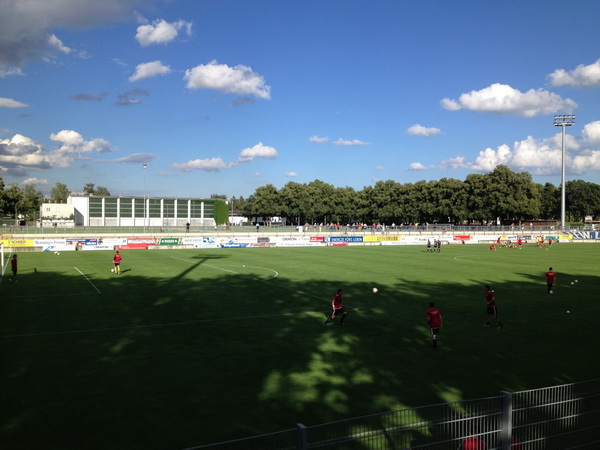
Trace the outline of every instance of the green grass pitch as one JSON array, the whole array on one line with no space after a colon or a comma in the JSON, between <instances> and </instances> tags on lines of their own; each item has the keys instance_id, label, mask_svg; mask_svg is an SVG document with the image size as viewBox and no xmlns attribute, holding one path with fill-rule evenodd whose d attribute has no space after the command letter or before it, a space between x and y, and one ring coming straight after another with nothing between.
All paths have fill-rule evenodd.
<instances>
[{"instance_id":1,"label":"green grass pitch","mask_svg":"<svg viewBox=\"0 0 600 450\"><path fill-rule=\"evenodd\" d=\"M501 389L516 391L599 377L600 244L556 244L546 251L528 243L522 250L503 248L490 252L485 245L444 246L440 254L427 253L424 247L404 246L138 251L123 251L123 275L111 274L112 252L20 253L19 283L9 282L10 265L0 284L0 447L10 449L34 448L175 449L292 428L299 422L310 425L388 410L497 395ZM349 314L345 326L321 324L336 289L343 288ZM443 313L444 325L439 337L440 350L433 352L424 314L431 300ZM493 285L504 329L485 328L484 283ZM559 276L554 296L546 295L544 272L552 265Z\"/></svg>"}]
</instances>

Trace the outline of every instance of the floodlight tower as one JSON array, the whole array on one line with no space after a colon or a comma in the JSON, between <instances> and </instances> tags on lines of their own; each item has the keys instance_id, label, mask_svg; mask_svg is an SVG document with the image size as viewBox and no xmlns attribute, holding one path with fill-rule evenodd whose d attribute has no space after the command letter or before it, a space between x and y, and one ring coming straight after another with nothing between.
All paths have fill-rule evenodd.
<instances>
[{"instance_id":1,"label":"floodlight tower","mask_svg":"<svg viewBox=\"0 0 600 450\"><path fill-rule=\"evenodd\" d=\"M146 210L147 206L146 202L146 173L147 165L144 161L143 165L144 179L144 211L144 221L143 219L144 225L144 232L143 230L144 234L146 230L146 215L147 217Z\"/></svg>"},{"instance_id":2,"label":"floodlight tower","mask_svg":"<svg viewBox=\"0 0 600 450\"><path fill-rule=\"evenodd\" d=\"M554 115L554 126L562 126L562 172L561 195L561 230L565 230L566 201L566 131L566 127L574 124L575 120L575 115Z\"/></svg>"}]
</instances>

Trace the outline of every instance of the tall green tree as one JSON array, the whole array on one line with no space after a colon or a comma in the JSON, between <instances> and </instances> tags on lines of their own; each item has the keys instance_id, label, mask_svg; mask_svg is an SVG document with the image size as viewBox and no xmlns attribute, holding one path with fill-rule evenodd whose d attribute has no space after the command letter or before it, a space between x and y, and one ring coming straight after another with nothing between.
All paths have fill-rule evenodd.
<instances>
[{"instance_id":1,"label":"tall green tree","mask_svg":"<svg viewBox=\"0 0 600 450\"><path fill-rule=\"evenodd\" d=\"M559 219L561 214L560 212L561 204L561 191L551 183L548 182L543 185L539 184L536 185L540 196L540 218L547 220Z\"/></svg>"},{"instance_id":2,"label":"tall green tree","mask_svg":"<svg viewBox=\"0 0 600 450\"><path fill-rule=\"evenodd\" d=\"M99 197L107 197L111 196L111 195L107 188L102 186L99 186L94 190L93 195Z\"/></svg>"},{"instance_id":3,"label":"tall green tree","mask_svg":"<svg viewBox=\"0 0 600 450\"><path fill-rule=\"evenodd\" d=\"M309 195L307 186L296 182L289 182L284 186L283 186L279 193L282 210L282 214L293 223L303 225L307 218L309 203L308 197Z\"/></svg>"},{"instance_id":4,"label":"tall green tree","mask_svg":"<svg viewBox=\"0 0 600 450\"><path fill-rule=\"evenodd\" d=\"M587 215L598 217L600 214L600 185L580 180L575 180L566 182L566 209L569 220L573 221L582 222Z\"/></svg>"},{"instance_id":5,"label":"tall green tree","mask_svg":"<svg viewBox=\"0 0 600 450\"><path fill-rule=\"evenodd\" d=\"M20 202L23 197L23 192L21 188L15 183L11 183L3 192L4 193L5 207L5 214L13 217L15 222L20 214L19 210L20 206Z\"/></svg>"},{"instance_id":6,"label":"tall green tree","mask_svg":"<svg viewBox=\"0 0 600 450\"><path fill-rule=\"evenodd\" d=\"M273 217L281 215L282 207L278 190L274 185L269 184L265 186L257 188L255 192L253 201L251 204L251 216L256 218L261 217L265 217L269 223Z\"/></svg>"},{"instance_id":7,"label":"tall green tree","mask_svg":"<svg viewBox=\"0 0 600 450\"><path fill-rule=\"evenodd\" d=\"M23 189L21 198L18 203L18 207L21 215L29 220L39 218L40 207L44 200L44 196L42 192L36 189L36 185L26 185Z\"/></svg>"},{"instance_id":8,"label":"tall green tree","mask_svg":"<svg viewBox=\"0 0 600 450\"><path fill-rule=\"evenodd\" d=\"M50 198L52 202L57 203L66 203L69 196L71 192L65 184L57 182L50 192Z\"/></svg>"}]
</instances>

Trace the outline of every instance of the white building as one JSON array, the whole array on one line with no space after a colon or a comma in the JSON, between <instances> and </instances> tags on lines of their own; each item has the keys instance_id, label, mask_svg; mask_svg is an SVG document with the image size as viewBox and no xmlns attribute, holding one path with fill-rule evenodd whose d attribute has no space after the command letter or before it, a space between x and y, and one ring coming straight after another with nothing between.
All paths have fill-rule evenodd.
<instances>
[{"instance_id":1,"label":"white building","mask_svg":"<svg viewBox=\"0 0 600 450\"><path fill-rule=\"evenodd\" d=\"M75 224L79 226L149 226L156 227L179 226L184 227L188 223L192 226L215 226L215 205L222 202L224 209L226 206L222 201L213 199L172 198L147 198L145 202L143 197L105 197L83 196L69 196L68 203L74 207Z\"/></svg>"}]
</instances>

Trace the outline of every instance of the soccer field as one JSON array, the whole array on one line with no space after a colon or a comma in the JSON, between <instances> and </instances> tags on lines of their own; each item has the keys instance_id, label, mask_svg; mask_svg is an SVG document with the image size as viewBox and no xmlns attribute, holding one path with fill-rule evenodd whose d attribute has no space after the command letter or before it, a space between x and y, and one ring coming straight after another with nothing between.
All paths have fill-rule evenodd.
<instances>
[{"instance_id":1,"label":"soccer field","mask_svg":"<svg viewBox=\"0 0 600 450\"><path fill-rule=\"evenodd\" d=\"M9 282L10 264L0 282L0 318L1 448L100 449L177 449L291 428L298 422L308 425L394 409L497 395L500 390L521 390L599 377L598 337L600 244L557 244L547 250L528 244L522 250L503 248L493 251L482 245L445 245L440 253L427 253L424 247L404 246L123 251L122 275L111 274L112 252L19 253L19 283ZM336 289L344 288L344 304L349 313L345 326L321 324ZM444 325L439 337L439 351L432 351L425 313L431 300L443 313ZM483 328L486 312L484 283L493 287L504 329ZM544 273L552 265L558 279L554 295L547 296Z\"/></svg>"}]
</instances>

